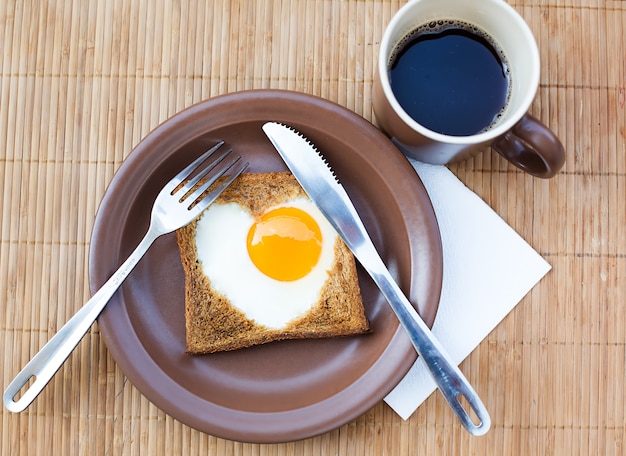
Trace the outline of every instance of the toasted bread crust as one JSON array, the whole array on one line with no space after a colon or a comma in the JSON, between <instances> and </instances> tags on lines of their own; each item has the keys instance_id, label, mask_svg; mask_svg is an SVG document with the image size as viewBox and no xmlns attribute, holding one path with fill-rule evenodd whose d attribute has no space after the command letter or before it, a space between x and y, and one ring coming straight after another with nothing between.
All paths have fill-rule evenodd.
<instances>
[{"instance_id":1,"label":"toasted bread crust","mask_svg":"<svg viewBox=\"0 0 626 456\"><path fill-rule=\"evenodd\" d=\"M176 232L185 279L186 351L191 354L201 354L233 350L285 339L323 338L363 334L371 330L363 307L354 256L339 238L334 246L335 258L329 277L321 291L319 301L302 317L292 320L285 328L273 329L256 323L231 304L226 297L212 289L210 281L204 274L198 256L195 242L196 221ZM220 196L216 203L236 202L250 211L253 216L258 216L269 207L293 198L307 196L290 172L257 174L243 174Z\"/></svg>"}]
</instances>

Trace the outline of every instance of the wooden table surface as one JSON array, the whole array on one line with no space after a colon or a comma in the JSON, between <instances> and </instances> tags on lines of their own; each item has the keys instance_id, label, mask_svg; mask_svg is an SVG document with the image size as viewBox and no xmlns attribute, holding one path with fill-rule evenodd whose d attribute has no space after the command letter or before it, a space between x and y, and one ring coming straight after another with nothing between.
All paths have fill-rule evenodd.
<instances>
[{"instance_id":1,"label":"wooden table surface","mask_svg":"<svg viewBox=\"0 0 626 456\"><path fill-rule=\"evenodd\" d=\"M433 395L405 422L381 401L365 414L335 430L307 440L278 444L253 444L228 441L193 430L159 410L127 381L102 341L96 324L32 407L17 415L1 409L1 455L150 454L272 455L625 455L626 321L626 3L622 0L512 0L539 40L542 65L541 85L531 110L559 135L567 151L566 165L554 179L540 180L523 174L490 151L449 168L531 244L554 268L460 366L490 408L494 427L485 437L471 437L462 429L439 394ZM0 236L0 334L2 387L89 297L88 254L95 214L106 187L134 146L160 122L191 104L220 94L254 88L281 88L314 94L338 103L373 122L371 87L379 44L385 25L404 2L381 0L215 0L211 1L87 0L5 0L0 3L0 197L2 224Z\"/></svg>"}]
</instances>

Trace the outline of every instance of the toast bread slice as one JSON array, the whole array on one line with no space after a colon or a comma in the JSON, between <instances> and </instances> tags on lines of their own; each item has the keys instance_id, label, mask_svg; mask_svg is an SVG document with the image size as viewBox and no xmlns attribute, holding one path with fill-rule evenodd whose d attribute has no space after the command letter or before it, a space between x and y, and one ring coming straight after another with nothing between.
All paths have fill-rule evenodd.
<instances>
[{"instance_id":1,"label":"toast bread slice","mask_svg":"<svg viewBox=\"0 0 626 456\"><path fill-rule=\"evenodd\" d=\"M337 236L334 247L334 261L316 303L304 314L290 321L282 328L270 328L253 321L229 302L228 298L212 288L210 278L205 275L201 262L198 258L196 243L196 221L176 232L185 279L186 352L190 354L203 354L233 350L285 339L325 338L363 334L370 332L370 326L363 306L354 257L342 240ZM214 204L225 204L235 202L257 217L271 207L296 198L308 197L290 171L269 173L244 173L226 189Z\"/></svg>"}]
</instances>

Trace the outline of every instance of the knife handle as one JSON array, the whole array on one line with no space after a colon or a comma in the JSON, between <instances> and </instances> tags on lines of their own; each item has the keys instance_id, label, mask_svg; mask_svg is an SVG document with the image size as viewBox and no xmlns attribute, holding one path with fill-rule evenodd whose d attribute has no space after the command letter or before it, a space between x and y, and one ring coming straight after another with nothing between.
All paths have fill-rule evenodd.
<instances>
[{"instance_id":1,"label":"knife handle","mask_svg":"<svg viewBox=\"0 0 626 456\"><path fill-rule=\"evenodd\" d=\"M464 427L473 435L483 435L488 432L491 425L491 421L488 411L475 391L456 364L452 362L441 343L437 340L391 276L388 270L375 250L367 255L369 264L363 264L389 303L400 322L407 332L411 341L419 355L427 366L440 391Z\"/></svg>"}]
</instances>

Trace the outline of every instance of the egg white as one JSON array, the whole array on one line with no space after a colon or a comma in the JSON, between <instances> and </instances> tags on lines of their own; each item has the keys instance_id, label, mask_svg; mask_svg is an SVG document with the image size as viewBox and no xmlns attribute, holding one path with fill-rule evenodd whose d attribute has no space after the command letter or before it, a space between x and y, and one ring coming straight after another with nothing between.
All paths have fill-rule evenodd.
<instances>
[{"instance_id":1,"label":"egg white","mask_svg":"<svg viewBox=\"0 0 626 456\"><path fill-rule=\"evenodd\" d=\"M209 279L213 288L227 298L231 304L257 323L274 329L283 328L293 319L303 315L318 301L322 287L326 281L334 260L334 247L338 236L335 230L311 201L304 198L299 198L274 206L267 210L283 206L295 207L304 210L316 220L322 233L322 248L319 260L311 272L301 279L290 281L279 281L264 274L255 266L249 256L246 243L248 232L254 222L253 215L236 203L220 204L213 204L205 211L197 222L196 233L196 245L199 259L202 264L203 272Z\"/></svg>"}]
</instances>

